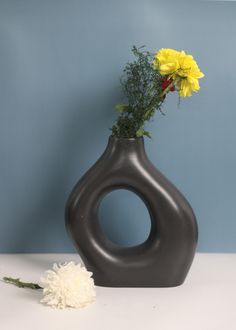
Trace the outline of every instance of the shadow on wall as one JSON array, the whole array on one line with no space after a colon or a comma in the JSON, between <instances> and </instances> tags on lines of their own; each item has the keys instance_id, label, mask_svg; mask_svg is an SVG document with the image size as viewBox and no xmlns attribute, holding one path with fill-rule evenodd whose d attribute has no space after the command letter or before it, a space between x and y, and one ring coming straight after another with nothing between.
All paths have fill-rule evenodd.
<instances>
[{"instance_id":1,"label":"shadow on wall","mask_svg":"<svg viewBox=\"0 0 236 330\"><path fill-rule=\"evenodd\" d=\"M36 191L36 198L30 199L30 207L22 205L22 213L18 214L19 222L18 228L14 228L13 238L6 252L12 253L37 252L76 252L72 248L72 244L66 232L64 221L64 207L69 194L76 182L97 159L104 150L106 145L110 127L115 115L114 106L114 101L117 97L117 86L113 86L109 93L95 93L94 98L84 96L70 101L70 104L66 104L64 111L65 115L62 124L62 129L55 129L57 137L52 149L57 151L52 155L47 151L46 165L43 164L41 169L44 173L42 186L37 192L37 187L33 187ZM101 150L98 150L98 142L101 141ZM104 143L102 142L101 135L104 139Z\"/></svg>"}]
</instances>

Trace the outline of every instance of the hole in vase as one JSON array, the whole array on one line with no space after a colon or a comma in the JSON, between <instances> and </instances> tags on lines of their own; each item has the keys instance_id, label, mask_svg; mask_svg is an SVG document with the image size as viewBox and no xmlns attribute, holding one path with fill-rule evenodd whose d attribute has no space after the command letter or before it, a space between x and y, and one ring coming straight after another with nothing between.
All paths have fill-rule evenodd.
<instances>
[{"instance_id":1,"label":"hole in vase","mask_svg":"<svg viewBox=\"0 0 236 330\"><path fill-rule=\"evenodd\" d=\"M99 208L99 222L102 229L106 236L114 243L124 247L136 246L146 241L151 231L151 221L149 213L143 201L134 193L124 189L118 189L120 190L115 190L107 194L102 201Z\"/></svg>"}]
</instances>

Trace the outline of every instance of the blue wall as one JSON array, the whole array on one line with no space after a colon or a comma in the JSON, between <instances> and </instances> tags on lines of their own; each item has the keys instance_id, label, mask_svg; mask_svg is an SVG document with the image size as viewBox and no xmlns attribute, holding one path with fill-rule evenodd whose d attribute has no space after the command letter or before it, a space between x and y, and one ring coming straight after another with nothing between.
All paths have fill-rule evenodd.
<instances>
[{"instance_id":1,"label":"blue wall","mask_svg":"<svg viewBox=\"0 0 236 330\"><path fill-rule=\"evenodd\" d=\"M164 106L166 116L156 115L155 121L150 124L153 138L146 141L147 153L153 162L186 196L194 208L199 224L199 251L220 252L236 252L236 155L235 151L236 131L235 63L236 55L235 33L236 29L236 2L202 2L115 0L96 1L86 0L43 0L39 1L25 0L0 1L0 221L0 252L70 252L75 250L65 230L63 216L65 201L73 185L84 172L95 162L106 146L109 130L115 117L114 105L121 100L119 80L123 66L131 58L130 49L133 44L139 46L145 44L152 52L163 47L183 49L195 56L205 76L201 81L201 91L190 98L182 100L179 108L177 95L171 95ZM130 193L116 192L106 198L101 208L101 215L104 227L112 239L125 245L133 244L143 239L147 235L150 223L141 201ZM120 223L126 227L125 233L120 230Z\"/></svg>"}]
</instances>

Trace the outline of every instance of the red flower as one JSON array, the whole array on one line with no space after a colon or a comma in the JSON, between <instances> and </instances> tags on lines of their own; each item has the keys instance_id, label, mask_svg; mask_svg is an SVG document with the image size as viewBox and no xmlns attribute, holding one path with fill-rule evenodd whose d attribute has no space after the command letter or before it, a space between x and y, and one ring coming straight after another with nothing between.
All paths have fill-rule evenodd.
<instances>
[{"instance_id":1,"label":"red flower","mask_svg":"<svg viewBox=\"0 0 236 330\"><path fill-rule=\"evenodd\" d=\"M162 90L164 90L174 81L171 79L163 78L162 83ZM173 85L170 89L171 92L175 91L175 86Z\"/></svg>"}]
</instances>

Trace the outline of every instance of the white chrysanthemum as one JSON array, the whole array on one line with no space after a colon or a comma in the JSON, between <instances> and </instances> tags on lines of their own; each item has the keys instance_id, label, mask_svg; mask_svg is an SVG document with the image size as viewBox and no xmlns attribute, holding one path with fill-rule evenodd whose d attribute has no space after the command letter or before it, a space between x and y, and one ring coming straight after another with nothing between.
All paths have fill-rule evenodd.
<instances>
[{"instance_id":1,"label":"white chrysanthemum","mask_svg":"<svg viewBox=\"0 0 236 330\"><path fill-rule=\"evenodd\" d=\"M49 270L45 272L45 277L41 278L41 285L43 288L43 294L44 296L41 302L54 307L61 308L70 307L79 308L84 307L94 301L96 296L94 282L91 277L92 273L87 271L85 267L81 266L81 264L77 264L77 265L73 262L62 264L53 264L53 270Z\"/></svg>"}]
</instances>

